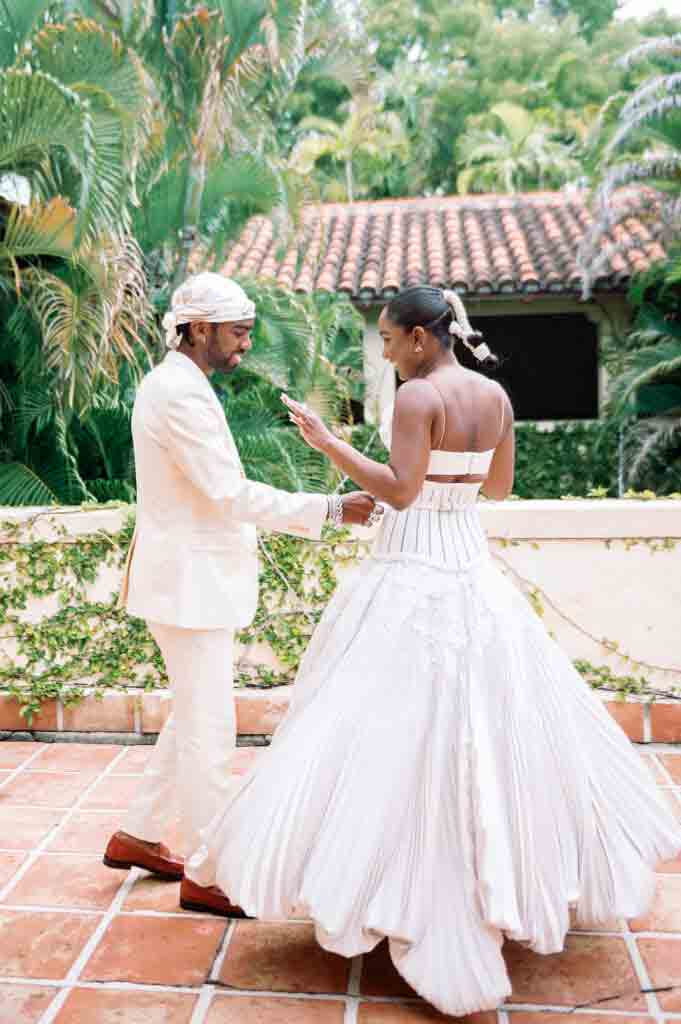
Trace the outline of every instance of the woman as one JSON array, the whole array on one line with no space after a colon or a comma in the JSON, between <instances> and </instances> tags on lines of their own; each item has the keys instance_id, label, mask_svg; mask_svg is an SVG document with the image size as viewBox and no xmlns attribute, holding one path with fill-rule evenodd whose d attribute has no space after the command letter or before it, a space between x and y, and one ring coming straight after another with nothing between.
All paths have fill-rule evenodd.
<instances>
[{"instance_id":1,"label":"woman","mask_svg":"<svg viewBox=\"0 0 681 1024\"><path fill-rule=\"evenodd\" d=\"M582 925L641 915L652 900L655 864L681 849L681 831L657 795L655 784L633 747L549 636L527 602L492 564L475 503L479 491L496 500L508 496L513 482L513 413L501 387L460 365L451 348L457 338L481 360L489 356L456 294L421 285L398 294L378 320L385 354L403 380L394 408L389 466L377 464L331 434L318 417L293 400L285 400L306 441L388 507L369 559L335 594L310 644L296 682L292 706L270 749L204 835L205 844L187 868L195 882L218 885L250 915L269 918L290 916L294 908L313 919L321 946L348 957L369 951L385 936L398 971L420 994L444 1012L458 1016L498 1006L511 990L500 948L505 935L546 954L562 951L572 905Z\"/></svg>"}]
</instances>

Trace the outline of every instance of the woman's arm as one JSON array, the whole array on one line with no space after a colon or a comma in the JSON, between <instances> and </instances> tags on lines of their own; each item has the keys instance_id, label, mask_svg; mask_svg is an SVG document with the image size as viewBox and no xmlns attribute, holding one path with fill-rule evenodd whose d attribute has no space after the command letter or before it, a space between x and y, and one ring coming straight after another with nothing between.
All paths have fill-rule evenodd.
<instances>
[{"instance_id":1,"label":"woman's arm","mask_svg":"<svg viewBox=\"0 0 681 1024\"><path fill-rule=\"evenodd\" d=\"M438 408L434 390L423 381L413 380L402 385L398 391L395 404L390 461L387 465L375 462L360 453L349 444L333 435L316 414L286 396L281 396L290 411L291 417L310 446L322 452L343 472L362 488L394 508L402 509L410 505L422 488L427 471L431 442L431 430Z\"/></svg>"},{"instance_id":2,"label":"woman's arm","mask_svg":"<svg viewBox=\"0 0 681 1024\"><path fill-rule=\"evenodd\" d=\"M481 490L486 497L495 500L503 500L512 492L514 478L515 450L514 419L512 405L505 392L503 398L504 422L502 438L497 445L488 475L482 485Z\"/></svg>"}]
</instances>

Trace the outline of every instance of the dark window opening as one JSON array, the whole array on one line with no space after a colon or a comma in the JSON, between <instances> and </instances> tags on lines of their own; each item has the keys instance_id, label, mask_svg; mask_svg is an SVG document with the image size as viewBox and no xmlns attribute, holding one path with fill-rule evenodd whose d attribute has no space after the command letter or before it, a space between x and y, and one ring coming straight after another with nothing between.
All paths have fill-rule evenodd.
<instances>
[{"instance_id":1,"label":"dark window opening","mask_svg":"<svg viewBox=\"0 0 681 1024\"><path fill-rule=\"evenodd\" d=\"M490 316L470 318L473 326L482 331L489 347L500 360L500 366L493 371L481 370L502 383L510 395L516 418L520 420L574 420L598 418L598 327L581 314L538 314L534 315ZM481 369L472 355L460 343L456 346L457 356L463 364L474 369Z\"/></svg>"},{"instance_id":2,"label":"dark window opening","mask_svg":"<svg viewBox=\"0 0 681 1024\"><path fill-rule=\"evenodd\" d=\"M457 357L463 365L500 381L509 393L517 420L586 420L599 418L598 328L582 314L538 314L505 316L479 316L471 319L473 326L482 331L486 342L501 362L498 368L487 371L459 341L456 345Z\"/></svg>"}]
</instances>

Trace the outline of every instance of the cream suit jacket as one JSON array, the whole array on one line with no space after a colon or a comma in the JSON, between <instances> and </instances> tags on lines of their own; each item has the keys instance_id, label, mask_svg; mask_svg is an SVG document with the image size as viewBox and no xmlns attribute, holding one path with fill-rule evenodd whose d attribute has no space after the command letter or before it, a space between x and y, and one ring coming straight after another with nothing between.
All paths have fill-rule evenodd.
<instances>
[{"instance_id":1,"label":"cream suit jacket","mask_svg":"<svg viewBox=\"0 0 681 1024\"><path fill-rule=\"evenodd\" d=\"M257 606L258 572L256 526L310 538L319 538L328 506L324 495L286 492L245 479L237 449L223 410L205 374L185 355L172 351L144 379L135 398L132 421L137 483L136 526L127 560L119 602L132 615L166 625L195 629L240 628L250 624Z\"/></svg>"}]
</instances>

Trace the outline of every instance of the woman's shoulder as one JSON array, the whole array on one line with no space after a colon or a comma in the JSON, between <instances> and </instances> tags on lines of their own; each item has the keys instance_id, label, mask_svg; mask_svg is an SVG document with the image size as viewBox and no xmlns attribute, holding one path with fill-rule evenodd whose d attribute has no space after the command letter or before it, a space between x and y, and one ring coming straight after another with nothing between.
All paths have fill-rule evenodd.
<instances>
[{"instance_id":1,"label":"woman's shoulder","mask_svg":"<svg viewBox=\"0 0 681 1024\"><path fill-rule=\"evenodd\" d=\"M414 377L402 383L397 391L394 405L396 409L428 412L434 405L439 405L438 391L437 386L426 377Z\"/></svg>"}]
</instances>

